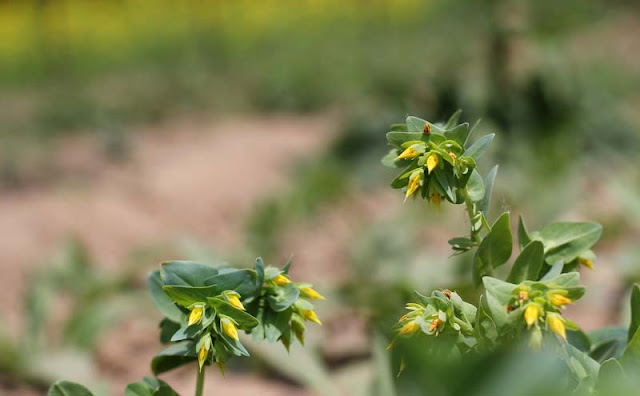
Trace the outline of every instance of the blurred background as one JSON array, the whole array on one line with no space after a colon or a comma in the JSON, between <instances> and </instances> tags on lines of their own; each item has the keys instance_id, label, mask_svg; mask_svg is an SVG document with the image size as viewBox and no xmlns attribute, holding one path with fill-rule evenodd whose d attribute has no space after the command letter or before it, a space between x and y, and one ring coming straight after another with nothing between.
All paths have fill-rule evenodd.
<instances>
[{"instance_id":1,"label":"blurred background","mask_svg":"<svg viewBox=\"0 0 640 396\"><path fill-rule=\"evenodd\" d=\"M443 286L469 296L469 256L452 256L447 240L468 231L461 208L445 204L438 214L419 202L402 205L402 194L387 188L396 171L383 168L379 160L387 151L384 133L408 114L443 122L457 109L463 109L463 121L482 119L479 133L497 132L494 147L480 165L482 173L501 163L494 193L492 218L505 209L524 216L532 231L553 220L595 220L605 226L594 271L583 274L589 289L582 302L568 313L587 330L628 323L626 305L629 284L640 279L640 156L640 4L632 0L479 0L280 0L262 1L238 0L0 0L0 395L41 395L57 377L82 382L101 394L121 394L125 385L150 374L149 361L160 348L157 325L160 318L146 292L146 275L165 259L188 259L246 267L260 254L268 264L281 265L293 254L292 279L308 281L329 298L318 307L325 326L310 329L307 348L293 348L289 356L281 346L249 345L255 359L234 359L224 380L216 370L209 370L207 388L240 395L390 394L400 358L383 351L393 325L416 289L426 293ZM431 387L432 394L456 394L439 378L408 370L394 384L399 394L419 394L416 383ZM193 366L163 376L178 392L191 393L196 385ZM515 378L527 368L508 364ZM413 354L414 368L428 363Z\"/></svg>"}]
</instances>

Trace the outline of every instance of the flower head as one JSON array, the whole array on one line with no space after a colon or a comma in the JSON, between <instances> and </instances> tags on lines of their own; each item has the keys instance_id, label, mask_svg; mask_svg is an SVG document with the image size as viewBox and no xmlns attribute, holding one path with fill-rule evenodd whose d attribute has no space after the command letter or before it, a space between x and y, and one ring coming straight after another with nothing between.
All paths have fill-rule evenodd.
<instances>
[{"instance_id":1,"label":"flower head","mask_svg":"<svg viewBox=\"0 0 640 396\"><path fill-rule=\"evenodd\" d=\"M315 323L319 325L322 325L321 321L318 318L314 310L312 309L300 309L300 313L305 319Z\"/></svg>"},{"instance_id":2,"label":"flower head","mask_svg":"<svg viewBox=\"0 0 640 396\"><path fill-rule=\"evenodd\" d=\"M233 339L239 342L239 338L237 329L235 325L231 319L227 317L222 317L221 322L222 327L226 335Z\"/></svg>"},{"instance_id":3,"label":"flower head","mask_svg":"<svg viewBox=\"0 0 640 396\"><path fill-rule=\"evenodd\" d=\"M410 175L406 193L405 200L419 189L422 183L423 179L424 173L421 169L417 169Z\"/></svg>"},{"instance_id":4,"label":"flower head","mask_svg":"<svg viewBox=\"0 0 640 396\"><path fill-rule=\"evenodd\" d=\"M550 329L555 333L566 341L566 332L565 328L564 321L560 315L552 313L547 315L547 323Z\"/></svg>"},{"instance_id":5,"label":"flower head","mask_svg":"<svg viewBox=\"0 0 640 396\"><path fill-rule=\"evenodd\" d=\"M310 287L304 287L300 288L300 290L305 296L311 299L325 300L325 297L319 293L314 289Z\"/></svg>"},{"instance_id":6,"label":"flower head","mask_svg":"<svg viewBox=\"0 0 640 396\"><path fill-rule=\"evenodd\" d=\"M427 170L429 174L431 173L433 169L435 169L439 162L439 157L434 152L427 157L426 164Z\"/></svg>"},{"instance_id":7,"label":"flower head","mask_svg":"<svg viewBox=\"0 0 640 396\"><path fill-rule=\"evenodd\" d=\"M290 279L286 276L284 274L280 273L272 279L275 284L281 286L291 283Z\"/></svg>"},{"instance_id":8,"label":"flower head","mask_svg":"<svg viewBox=\"0 0 640 396\"><path fill-rule=\"evenodd\" d=\"M533 303L531 303L526 306L524 314L525 322L526 322L528 327L530 327L537 322L538 319L540 315L540 309L537 304Z\"/></svg>"},{"instance_id":9,"label":"flower head","mask_svg":"<svg viewBox=\"0 0 640 396\"><path fill-rule=\"evenodd\" d=\"M228 302L235 308L243 311L246 309L245 308L240 300L238 295L234 293L229 293L225 295L225 296Z\"/></svg>"},{"instance_id":10,"label":"flower head","mask_svg":"<svg viewBox=\"0 0 640 396\"><path fill-rule=\"evenodd\" d=\"M398 159L411 159L416 157L422 153L420 151L424 152L424 150L420 150L418 149L418 145L412 145L405 149L397 158Z\"/></svg>"},{"instance_id":11,"label":"flower head","mask_svg":"<svg viewBox=\"0 0 640 396\"><path fill-rule=\"evenodd\" d=\"M204 311L204 305L202 304L196 304L191 310L188 320L188 326L190 326L198 323L201 321Z\"/></svg>"}]
</instances>

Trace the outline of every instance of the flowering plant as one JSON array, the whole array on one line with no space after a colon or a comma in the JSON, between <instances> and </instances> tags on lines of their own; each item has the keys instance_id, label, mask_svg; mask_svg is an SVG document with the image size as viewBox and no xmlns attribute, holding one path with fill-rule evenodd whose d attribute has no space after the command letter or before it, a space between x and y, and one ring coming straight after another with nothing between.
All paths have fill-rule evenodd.
<instances>
[{"instance_id":1,"label":"flowering plant","mask_svg":"<svg viewBox=\"0 0 640 396\"><path fill-rule=\"evenodd\" d=\"M238 269L227 267L213 267L202 263L187 261L173 261L163 263L160 269L151 273L148 280L151 296L157 307L165 316L160 323L160 341L170 345L154 357L151 363L151 371L156 376L185 364L197 362L196 396L202 396L205 368L214 362L224 374L225 363L233 356L250 356L240 337L241 332L250 334L254 341L281 342L288 350L294 337L304 344L304 334L307 322L321 324L309 300L321 300L325 298L307 283L294 283L289 276L290 261L281 269L264 265L263 259L257 258L254 269ZM125 391L126 396L147 395L178 395L166 383L154 377L146 377L140 382L128 385ZM49 395L92 395L89 391L81 385L61 380L50 387Z\"/></svg>"},{"instance_id":2,"label":"flowering plant","mask_svg":"<svg viewBox=\"0 0 640 396\"><path fill-rule=\"evenodd\" d=\"M532 351L553 351L564 360L571 377L563 391L594 395L603 383L617 382L618 389L633 389L633 375L638 373L640 358L640 288L636 284L632 292L631 323L621 339L618 332L599 331L588 334L563 314L564 308L582 297L586 289L579 284L581 268L594 269L595 255L591 249L600 237L602 226L592 222L562 222L552 223L535 232L528 232L523 219L519 218L517 229L519 253L510 267L505 265L514 251L510 215L507 211L490 223L489 209L492 189L498 167L493 167L483 178L476 165L495 137L493 133L472 141L473 129L466 123L458 124L459 111L445 124L435 124L410 115L404 124L393 125L386 139L392 148L382 161L385 165L403 169L390 185L394 189L404 189L405 200L419 197L438 208L443 200L452 204L464 204L470 225L469 234L449 241L455 255L473 252L472 279L474 287L484 289L475 305L464 301L457 293L449 290L435 290L428 297L416 292L416 302L407 304L407 312L398 321L395 338L388 348L404 340L419 338L420 344L439 359L445 358L456 360L496 350L515 343L524 343Z\"/></svg>"}]
</instances>

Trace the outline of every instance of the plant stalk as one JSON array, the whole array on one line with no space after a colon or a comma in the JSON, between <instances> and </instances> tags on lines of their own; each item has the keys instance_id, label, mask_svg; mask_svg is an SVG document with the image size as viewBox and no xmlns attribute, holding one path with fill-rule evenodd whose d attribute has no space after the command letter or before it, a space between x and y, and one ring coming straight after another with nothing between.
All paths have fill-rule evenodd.
<instances>
[{"instance_id":1,"label":"plant stalk","mask_svg":"<svg viewBox=\"0 0 640 396\"><path fill-rule=\"evenodd\" d=\"M195 396L203 396L204 378L205 370L205 366L203 366L198 372L196 387Z\"/></svg>"}]
</instances>

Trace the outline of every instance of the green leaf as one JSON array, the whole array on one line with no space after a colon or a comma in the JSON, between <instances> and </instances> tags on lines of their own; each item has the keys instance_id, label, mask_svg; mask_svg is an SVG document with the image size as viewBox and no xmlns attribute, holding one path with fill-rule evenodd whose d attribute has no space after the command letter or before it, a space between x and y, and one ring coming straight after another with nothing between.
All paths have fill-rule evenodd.
<instances>
[{"instance_id":1,"label":"green leaf","mask_svg":"<svg viewBox=\"0 0 640 396\"><path fill-rule=\"evenodd\" d=\"M598 380L597 389L599 395L608 395L606 394L623 395L631 394L634 390L632 386L628 383L626 375L622 366L618 360L614 358L610 358L601 363L601 365L598 374ZM623 392L623 387L627 388Z\"/></svg>"},{"instance_id":2,"label":"green leaf","mask_svg":"<svg viewBox=\"0 0 640 396\"><path fill-rule=\"evenodd\" d=\"M473 158L477 161L486 151L495 137L495 134L489 134L482 137L477 140L470 146L466 148L464 155L469 156Z\"/></svg>"},{"instance_id":3,"label":"green leaf","mask_svg":"<svg viewBox=\"0 0 640 396\"><path fill-rule=\"evenodd\" d=\"M212 285L210 286L195 287L187 286L164 286L163 289L168 296L176 303L186 308L187 308L193 304L206 302L208 298L220 294L220 291L217 285Z\"/></svg>"},{"instance_id":4,"label":"green leaf","mask_svg":"<svg viewBox=\"0 0 640 396\"><path fill-rule=\"evenodd\" d=\"M594 359L601 362L611 358L619 358L622 354L627 343L627 330L622 328L609 327L592 331L588 333L591 344L591 351L590 356Z\"/></svg>"},{"instance_id":5,"label":"green leaf","mask_svg":"<svg viewBox=\"0 0 640 396\"><path fill-rule=\"evenodd\" d=\"M640 285L634 284L632 288L630 304L631 306L631 320L628 332L628 340L630 341L636 333L638 328L640 325Z\"/></svg>"},{"instance_id":6,"label":"green leaf","mask_svg":"<svg viewBox=\"0 0 640 396\"><path fill-rule=\"evenodd\" d=\"M275 294L269 295L267 298L269 305L274 311L278 312L283 311L288 308L292 305L298 300L300 292L297 287L293 284L287 284L280 287L275 288Z\"/></svg>"},{"instance_id":7,"label":"green leaf","mask_svg":"<svg viewBox=\"0 0 640 396\"><path fill-rule=\"evenodd\" d=\"M82 385L73 382L67 381L61 380L63 381L58 381L51 385L47 393L47 396L93 396L92 392Z\"/></svg>"},{"instance_id":8,"label":"green leaf","mask_svg":"<svg viewBox=\"0 0 640 396\"><path fill-rule=\"evenodd\" d=\"M512 252L512 238L509 220L509 213L505 211L496 221L493 225L491 230L482 241L479 246L474 259L474 264L473 279L476 286L480 284L484 275L491 275L492 269L503 265L508 260Z\"/></svg>"},{"instance_id":9,"label":"green leaf","mask_svg":"<svg viewBox=\"0 0 640 396\"><path fill-rule=\"evenodd\" d=\"M402 149L402 145L407 142L414 141L422 141L426 142L430 140L430 135L423 134L421 130L420 132L387 132L386 136L388 144L398 149Z\"/></svg>"},{"instance_id":10,"label":"green leaf","mask_svg":"<svg viewBox=\"0 0 640 396\"><path fill-rule=\"evenodd\" d=\"M528 232L527 232L525 223L522 217L523 216L519 216L518 227L518 236L519 246L520 250L524 249L531 241L531 239Z\"/></svg>"},{"instance_id":11,"label":"green leaf","mask_svg":"<svg viewBox=\"0 0 640 396\"><path fill-rule=\"evenodd\" d=\"M447 140L452 140L459 144L461 147L465 142L469 133L469 123L464 123L459 125L458 125L452 129L448 129L444 131L444 135Z\"/></svg>"},{"instance_id":12,"label":"green leaf","mask_svg":"<svg viewBox=\"0 0 640 396\"><path fill-rule=\"evenodd\" d=\"M195 350L195 341L189 340L185 341L179 342L170 346L156 355L152 360L151 365L151 369L154 375L158 375L180 366L197 360L197 356Z\"/></svg>"},{"instance_id":13,"label":"green leaf","mask_svg":"<svg viewBox=\"0 0 640 396\"><path fill-rule=\"evenodd\" d=\"M479 209L484 213L486 219L489 217L489 209L492 196L492 192L493 186L497 173L498 169L498 165L495 165L489 172L484 179L484 185L485 191L483 199L479 205Z\"/></svg>"},{"instance_id":14,"label":"green leaf","mask_svg":"<svg viewBox=\"0 0 640 396\"><path fill-rule=\"evenodd\" d=\"M573 260L583 253L591 248L600 237L602 232L602 225L592 222L557 222L546 225L540 232L532 233L532 238L542 241L545 247L546 261L550 264L560 261L567 263Z\"/></svg>"},{"instance_id":15,"label":"green leaf","mask_svg":"<svg viewBox=\"0 0 640 396\"><path fill-rule=\"evenodd\" d=\"M538 280L540 272L544 259L544 249L543 244L539 241L533 241L525 247L515 261L507 280L509 282L517 284L525 280Z\"/></svg>"},{"instance_id":16,"label":"green leaf","mask_svg":"<svg viewBox=\"0 0 640 396\"><path fill-rule=\"evenodd\" d=\"M457 125L458 122L462 113L462 109L458 109L449 119L445 125L444 129L448 130L452 128Z\"/></svg>"},{"instance_id":17,"label":"green leaf","mask_svg":"<svg viewBox=\"0 0 640 396\"><path fill-rule=\"evenodd\" d=\"M242 296L250 296L256 294L256 290L257 284L256 285L257 276L256 271L249 269L233 269L226 272L215 275L205 280L204 284L207 286L217 286L218 294L228 290L234 290Z\"/></svg>"},{"instance_id":18,"label":"green leaf","mask_svg":"<svg viewBox=\"0 0 640 396\"><path fill-rule=\"evenodd\" d=\"M406 122L407 130L410 132L418 132L422 133L423 131L424 126L427 122L427 121L414 116L409 116L406 118Z\"/></svg>"},{"instance_id":19,"label":"green leaf","mask_svg":"<svg viewBox=\"0 0 640 396\"><path fill-rule=\"evenodd\" d=\"M179 396L166 382L153 377L144 377L140 382L132 383L125 388L125 396Z\"/></svg>"},{"instance_id":20,"label":"green leaf","mask_svg":"<svg viewBox=\"0 0 640 396\"><path fill-rule=\"evenodd\" d=\"M169 261L161 264L161 269L160 273L163 285L201 286L205 286L204 281L209 278L218 273L218 269L212 267L208 265L191 261Z\"/></svg>"},{"instance_id":21,"label":"green leaf","mask_svg":"<svg viewBox=\"0 0 640 396\"><path fill-rule=\"evenodd\" d=\"M153 271L148 278L148 286L150 291L151 297L159 311L170 320L177 323L181 321L184 315L181 310L177 307L169 296L165 292L162 288L163 284L160 275L160 271Z\"/></svg>"},{"instance_id":22,"label":"green leaf","mask_svg":"<svg viewBox=\"0 0 640 396\"><path fill-rule=\"evenodd\" d=\"M629 373L638 373L640 369L640 331L637 330L632 338L628 343L621 357L620 358L620 362L625 369Z\"/></svg>"},{"instance_id":23,"label":"green leaf","mask_svg":"<svg viewBox=\"0 0 640 396\"><path fill-rule=\"evenodd\" d=\"M484 198L485 192L485 188L483 180L481 174L474 168L468 181L466 186L468 195L471 201L476 202L480 202Z\"/></svg>"},{"instance_id":24,"label":"green leaf","mask_svg":"<svg viewBox=\"0 0 640 396\"><path fill-rule=\"evenodd\" d=\"M237 309L230 304L228 302L218 298L209 298L208 301L210 305L214 307L216 311L220 314L228 316L234 320L237 324L239 329L245 330L249 330L258 325L259 323L257 319L248 313L244 311Z\"/></svg>"}]
</instances>

